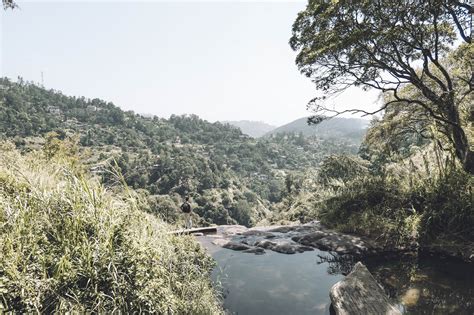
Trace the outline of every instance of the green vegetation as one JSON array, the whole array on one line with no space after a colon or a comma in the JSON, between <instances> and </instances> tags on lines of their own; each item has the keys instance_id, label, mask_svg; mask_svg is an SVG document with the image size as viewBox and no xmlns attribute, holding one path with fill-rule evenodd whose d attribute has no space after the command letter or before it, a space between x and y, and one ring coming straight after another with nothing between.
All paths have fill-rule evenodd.
<instances>
[{"instance_id":1,"label":"green vegetation","mask_svg":"<svg viewBox=\"0 0 474 315\"><path fill-rule=\"evenodd\" d=\"M112 104L97 99L89 100L84 98L68 97L56 91L49 91L21 80L15 83L7 79L0 79L0 135L13 141L22 150L38 149L44 143L43 137L60 139L75 138L81 146L80 150L92 171L102 176L102 182L108 187L115 185L115 178L110 176L110 168L118 165L127 184L141 193L148 202L147 210L173 223L179 219L179 206L185 193L191 195L195 213L199 215L199 224L239 224L253 225L264 218L272 204L281 200L284 193L283 188L286 176L296 176L308 168L317 168L320 161L327 155L333 153L357 153L357 147L351 139L324 139L292 133L276 135L270 138L254 139L242 134L239 129L225 124L207 122L194 115L186 116L172 116L168 119L141 116L131 112L124 112Z\"/></svg>"},{"instance_id":2,"label":"green vegetation","mask_svg":"<svg viewBox=\"0 0 474 315\"><path fill-rule=\"evenodd\" d=\"M33 151L23 156L9 143L1 143L0 152L0 311L53 313L57 312L100 313L123 312L130 313L141 312L191 314L221 314L220 305L211 285L209 275L214 263L192 237L178 237L167 234L171 227L160 220L140 210L142 203L133 191L123 186L116 186L113 191L107 189L85 171L85 167L71 154L72 142L49 141L43 151Z\"/></svg>"},{"instance_id":3,"label":"green vegetation","mask_svg":"<svg viewBox=\"0 0 474 315\"><path fill-rule=\"evenodd\" d=\"M337 155L325 158L318 171L300 179L305 185L275 207L270 221L281 222L299 220L305 222L317 218L328 226L347 232L365 235L397 245L416 244L427 245L446 242L460 246L474 242L473 152L474 136L473 93L473 47L465 27L473 7L458 1L404 1L396 5L385 1L309 1L307 8L299 14L293 26L293 36L289 43L298 53L296 62L302 73L313 79L317 88L325 95L311 100L310 105L316 112L315 122L325 119L317 115L338 115L344 112L372 114L360 109L338 111L325 105L327 98L352 86L379 89L382 93L384 105L374 113L383 112L383 117L373 121L366 134L357 156ZM464 42L453 48L453 42L458 34Z\"/></svg>"},{"instance_id":4,"label":"green vegetation","mask_svg":"<svg viewBox=\"0 0 474 315\"><path fill-rule=\"evenodd\" d=\"M301 72L312 79L316 86L325 95L313 99L310 104L318 115L336 115L344 112L369 114L366 110L356 109L339 111L326 105L326 98L338 93L352 86L359 86L366 89L372 88L381 91L386 99L383 106L372 113L380 112L395 104L423 119L427 117L435 122L439 131L444 135L445 139L466 172L474 175L474 151L466 133L462 118L465 107L472 105L473 80L472 75L473 64L472 29L471 16L474 12L473 6L465 1L448 0L420 1L401 1L395 5L390 1L328 1L310 0L305 10L300 12L293 26L293 35L290 41L291 47L298 52L296 62ZM459 39L463 42L455 51L454 42ZM412 121L411 125L415 128L416 122Z\"/></svg>"},{"instance_id":5,"label":"green vegetation","mask_svg":"<svg viewBox=\"0 0 474 315\"><path fill-rule=\"evenodd\" d=\"M402 245L417 243L423 245L448 241L460 245L465 243L474 242L474 231L472 227L474 223L474 196L472 190L474 183L474 177L464 170L453 152L444 150L446 144L441 137L434 141L431 132L437 132L433 122L425 121L423 137L414 128L407 128L407 118L414 118L394 105L385 112L383 119L373 121L359 152L360 156L334 155L324 159L318 171L300 179L301 185L279 204L275 205L270 222L281 222L298 220L305 222L315 219L321 220L325 225L346 232L373 237L393 244ZM462 122L469 126L467 134L472 134L472 122Z\"/></svg>"}]
</instances>

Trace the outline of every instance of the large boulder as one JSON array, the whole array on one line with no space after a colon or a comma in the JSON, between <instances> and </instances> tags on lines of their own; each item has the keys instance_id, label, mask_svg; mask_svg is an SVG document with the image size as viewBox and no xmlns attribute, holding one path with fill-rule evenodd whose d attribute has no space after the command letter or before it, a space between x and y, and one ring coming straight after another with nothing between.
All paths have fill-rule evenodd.
<instances>
[{"instance_id":1,"label":"large boulder","mask_svg":"<svg viewBox=\"0 0 474 315\"><path fill-rule=\"evenodd\" d=\"M365 266L359 261L354 267L351 273L344 279L335 284L330 291L330 298L336 315L401 315L400 311L392 305L383 290Z\"/></svg>"}]
</instances>

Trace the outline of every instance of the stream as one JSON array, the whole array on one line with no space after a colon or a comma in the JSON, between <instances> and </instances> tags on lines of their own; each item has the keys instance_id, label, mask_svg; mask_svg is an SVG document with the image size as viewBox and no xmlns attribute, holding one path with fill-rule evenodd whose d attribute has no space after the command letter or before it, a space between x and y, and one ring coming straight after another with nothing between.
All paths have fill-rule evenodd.
<instances>
[{"instance_id":1,"label":"stream","mask_svg":"<svg viewBox=\"0 0 474 315\"><path fill-rule=\"evenodd\" d=\"M204 236L200 241L205 243L210 253L216 261L217 265L213 272L213 280L221 293L225 309L231 314L331 314L329 294L331 286L348 274L357 261L349 257L317 249L289 255L267 250L260 255L227 249L212 245ZM361 259L382 286L393 304L404 314L443 314L470 315L474 314L474 265L433 257L424 257L419 255L393 259Z\"/></svg>"}]
</instances>

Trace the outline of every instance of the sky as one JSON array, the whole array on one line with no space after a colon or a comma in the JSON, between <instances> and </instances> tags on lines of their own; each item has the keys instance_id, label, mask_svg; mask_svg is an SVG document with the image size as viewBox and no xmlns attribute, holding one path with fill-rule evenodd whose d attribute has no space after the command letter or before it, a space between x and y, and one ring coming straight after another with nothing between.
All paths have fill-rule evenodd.
<instances>
[{"instance_id":1,"label":"sky","mask_svg":"<svg viewBox=\"0 0 474 315\"><path fill-rule=\"evenodd\" d=\"M167 118L172 114L196 114L209 121L226 120L254 120L280 125L311 114L306 109L307 102L317 94L311 80L300 74L294 62L296 54L288 45L293 21L306 4L302 1L283 2L279 1L247 2L215 1L210 2L194 1L183 2L179 1L85 1L75 2L64 0L60 2L26 1L17 0L20 9L0 13L0 76L37 82L68 95L105 99L124 109ZM340 109L354 108L377 109L377 93L358 90L353 88L331 102Z\"/></svg>"}]
</instances>

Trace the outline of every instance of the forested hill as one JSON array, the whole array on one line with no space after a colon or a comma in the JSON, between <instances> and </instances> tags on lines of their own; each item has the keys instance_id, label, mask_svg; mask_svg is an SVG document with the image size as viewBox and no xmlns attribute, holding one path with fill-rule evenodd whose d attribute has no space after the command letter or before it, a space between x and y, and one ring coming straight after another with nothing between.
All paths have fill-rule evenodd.
<instances>
[{"instance_id":1,"label":"forested hill","mask_svg":"<svg viewBox=\"0 0 474 315\"><path fill-rule=\"evenodd\" d=\"M226 124L207 122L194 115L172 116L168 119L140 116L131 111L123 111L112 103L101 100L66 96L61 93L21 81L13 82L7 79L0 79L0 133L2 138L12 139L18 147L26 149L32 146L44 146L45 136L50 143L52 138L65 139L76 139L81 147L89 148L90 154L87 158L91 168L102 177L103 183L112 185L115 181L108 171L116 161L128 185L141 191L147 199L150 212L165 216L168 221L176 220L178 214L176 210L185 194L191 194L196 214L200 215L201 223L238 223L251 225L265 216L270 205L281 200L288 192L288 179L307 170L317 168L323 157L333 153L355 153L359 148L343 140L331 140L315 138L306 138L293 134L257 140L243 134L239 129Z\"/></svg>"},{"instance_id":2,"label":"forested hill","mask_svg":"<svg viewBox=\"0 0 474 315\"><path fill-rule=\"evenodd\" d=\"M336 117L322 122L316 125L308 125L306 116L284 125L270 131L264 136L269 136L281 133L301 133L306 136L317 136L326 139L332 139L343 138L354 142L360 144L369 124L369 121L364 119Z\"/></svg>"}]
</instances>

